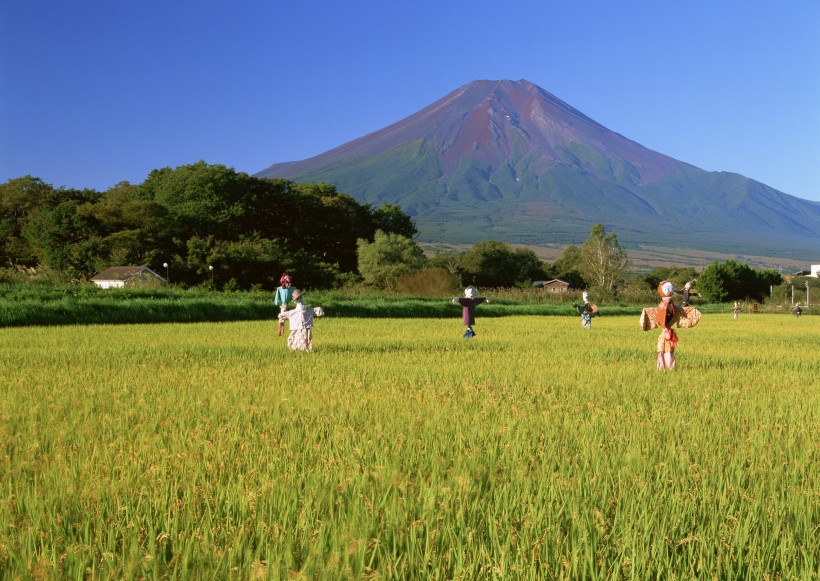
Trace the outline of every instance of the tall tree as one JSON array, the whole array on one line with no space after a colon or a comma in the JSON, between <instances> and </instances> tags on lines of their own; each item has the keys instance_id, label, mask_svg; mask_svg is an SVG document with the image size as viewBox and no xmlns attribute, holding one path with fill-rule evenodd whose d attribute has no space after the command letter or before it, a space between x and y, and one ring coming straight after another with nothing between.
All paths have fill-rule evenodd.
<instances>
[{"instance_id":1,"label":"tall tree","mask_svg":"<svg viewBox=\"0 0 820 581\"><path fill-rule=\"evenodd\" d=\"M0 264L19 264L36 267L41 254L39 250L33 247L24 233L33 217L41 210L47 210L57 205L58 193L52 186L43 182L40 178L26 176L12 179L0 186Z\"/></svg>"},{"instance_id":2,"label":"tall tree","mask_svg":"<svg viewBox=\"0 0 820 581\"><path fill-rule=\"evenodd\" d=\"M610 293L614 292L615 288L626 272L630 264L626 251L622 249L615 234L607 234L603 225L597 223L591 230L589 236L581 248L581 272L587 282L592 285Z\"/></svg>"},{"instance_id":3,"label":"tall tree","mask_svg":"<svg viewBox=\"0 0 820 581\"><path fill-rule=\"evenodd\" d=\"M398 279L402 275L422 269L426 265L427 261L421 248L412 240L399 234L385 233L380 230L375 233L373 243L361 238L358 242L358 267L365 283L384 289L393 290Z\"/></svg>"}]
</instances>

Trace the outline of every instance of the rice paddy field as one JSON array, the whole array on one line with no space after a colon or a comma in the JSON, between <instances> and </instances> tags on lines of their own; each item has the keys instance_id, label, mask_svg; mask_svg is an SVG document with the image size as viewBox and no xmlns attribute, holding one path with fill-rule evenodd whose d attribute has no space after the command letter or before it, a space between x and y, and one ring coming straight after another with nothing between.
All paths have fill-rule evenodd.
<instances>
[{"instance_id":1,"label":"rice paddy field","mask_svg":"<svg viewBox=\"0 0 820 581\"><path fill-rule=\"evenodd\" d=\"M272 321L0 328L0 578L463 579L818 579L820 558L820 317L706 314L696 328L680 330L677 372L655 372L656 331L641 332L636 316L600 317L585 331L578 317L538 316L482 317L479 306L475 340L463 340L458 308L449 319L370 319L327 316L316 321L313 353L290 353Z\"/></svg>"}]
</instances>

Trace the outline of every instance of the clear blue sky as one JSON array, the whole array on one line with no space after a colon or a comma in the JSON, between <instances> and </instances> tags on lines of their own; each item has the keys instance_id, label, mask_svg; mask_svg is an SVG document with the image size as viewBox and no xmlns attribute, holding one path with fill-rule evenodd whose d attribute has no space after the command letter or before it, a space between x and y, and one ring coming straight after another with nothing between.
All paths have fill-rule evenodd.
<instances>
[{"instance_id":1,"label":"clear blue sky","mask_svg":"<svg viewBox=\"0 0 820 581\"><path fill-rule=\"evenodd\" d=\"M307 158L398 121L468 82L478 79L527 79L559 97L603 125L647 147L708 170L734 171L801 198L820 201L820 1L798 0L779 4L766 0L692 0L685 2L589 0L415 0L411 2L238 0L3 0L0 6L0 182L30 174L57 187L106 189L123 180L140 184L152 169L205 161L253 174L270 164Z\"/></svg>"}]
</instances>

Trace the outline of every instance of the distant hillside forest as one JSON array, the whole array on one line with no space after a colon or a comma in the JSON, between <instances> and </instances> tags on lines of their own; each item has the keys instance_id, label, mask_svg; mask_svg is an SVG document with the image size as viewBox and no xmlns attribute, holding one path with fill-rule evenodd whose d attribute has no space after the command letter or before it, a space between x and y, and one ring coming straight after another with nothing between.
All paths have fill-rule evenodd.
<instances>
[{"instance_id":1,"label":"distant hillside forest","mask_svg":"<svg viewBox=\"0 0 820 581\"><path fill-rule=\"evenodd\" d=\"M20 269L45 269L62 281L86 281L109 266L146 265L175 284L185 286L208 284L220 287L272 289L278 286L281 273L288 270L304 287L325 288L338 285L357 270L357 239L372 240L377 230L412 237L417 233L413 221L397 206L385 204L377 208L361 204L332 185L253 177L228 167L202 163L154 170L140 186L123 182L106 191L55 188L30 175L0 184L0 265Z\"/></svg>"}]
</instances>

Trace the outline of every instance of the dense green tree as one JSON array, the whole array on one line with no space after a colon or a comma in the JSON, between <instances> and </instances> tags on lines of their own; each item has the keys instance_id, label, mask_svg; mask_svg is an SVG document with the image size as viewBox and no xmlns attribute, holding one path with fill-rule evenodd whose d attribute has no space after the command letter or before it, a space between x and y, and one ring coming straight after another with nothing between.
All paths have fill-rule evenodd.
<instances>
[{"instance_id":1,"label":"dense green tree","mask_svg":"<svg viewBox=\"0 0 820 581\"><path fill-rule=\"evenodd\" d=\"M282 270L303 273L300 284L332 285L345 273L355 273L358 265L357 240L372 241L377 229L415 236L415 225L398 207L386 204L375 210L336 190L334 185L319 183L296 184L287 180L254 178L225 166L202 163L155 170L138 186L123 181L102 194L89 190L58 190L29 175L0 185L0 263L34 267L46 266L71 278L88 278L108 265L145 264L165 273L162 263L168 263L176 284L192 285L211 280L209 265L214 265L214 279L244 288L261 285L275 288Z\"/></svg>"},{"instance_id":2,"label":"dense green tree","mask_svg":"<svg viewBox=\"0 0 820 581\"><path fill-rule=\"evenodd\" d=\"M584 278L591 285L607 292L612 293L625 274L630 264L626 251L621 248L615 233L607 235L604 226L597 223L591 230L589 236L581 247L581 272Z\"/></svg>"},{"instance_id":3,"label":"dense green tree","mask_svg":"<svg viewBox=\"0 0 820 581\"><path fill-rule=\"evenodd\" d=\"M725 302L731 300L751 299L761 301L768 295L770 286L780 284L782 278L778 272L771 269L758 271L746 264L732 260L728 260L722 263L716 262L704 268L698 278L697 287L700 294L709 302Z\"/></svg>"},{"instance_id":4,"label":"dense green tree","mask_svg":"<svg viewBox=\"0 0 820 581\"><path fill-rule=\"evenodd\" d=\"M484 287L509 287L528 282L541 278L545 275L544 263L529 249L518 249L514 250L506 243L491 240L478 243L461 255L460 264L462 279L464 283Z\"/></svg>"},{"instance_id":5,"label":"dense green tree","mask_svg":"<svg viewBox=\"0 0 820 581\"><path fill-rule=\"evenodd\" d=\"M375 230L381 230L385 232L391 232L402 235L413 240L418 233L417 227L412 219L399 208L401 207L384 202L376 211L372 213L373 226Z\"/></svg>"},{"instance_id":6,"label":"dense green tree","mask_svg":"<svg viewBox=\"0 0 820 581\"><path fill-rule=\"evenodd\" d=\"M76 190L56 189L36 177L26 176L0 184L0 263L35 266L46 256L52 257L55 261L64 262L62 251L53 247L58 236L57 230L71 227L66 223L67 217L65 207L56 214L51 215L60 204L69 203L75 205L96 200L99 195L91 190ZM51 240L51 249L39 248L35 245ZM39 233L37 228L48 228L50 233Z\"/></svg>"},{"instance_id":7,"label":"dense green tree","mask_svg":"<svg viewBox=\"0 0 820 581\"><path fill-rule=\"evenodd\" d=\"M299 219L288 237L299 247L311 253L321 261L338 263L342 271L353 271L358 267L358 239L373 240L376 231L372 225L372 218L369 207L360 204L348 195L337 191L334 185L319 183L297 184L296 189L302 196L298 206L290 210Z\"/></svg>"},{"instance_id":8,"label":"dense green tree","mask_svg":"<svg viewBox=\"0 0 820 581\"><path fill-rule=\"evenodd\" d=\"M698 288L700 293L707 302L726 302L731 295L727 287L729 286L729 272L719 263L713 263L703 269L699 277L698 284ZM734 297L739 300L743 297Z\"/></svg>"},{"instance_id":9,"label":"dense green tree","mask_svg":"<svg viewBox=\"0 0 820 581\"><path fill-rule=\"evenodd\" d=\"M358 269L365 283L383 289L393 290L397 281L402 275L423 269L427 261L421 248L411 239L399 234L388 233L378 230L375 234L373 243L361 238L358 242Z\"/></svg>"},{"instance_id":10,"label":"dense green tree","mask_svg":"<svg viewBox=\"0 0 820 581\"><path fill-rule=\"evenodd\" d=\"M245 197L254 178L219 164L209 165L201 161L194 164L181 166L174 169L168 167L152 171L139 188L139 196L144 199L152 200L165 207L179 231L189 235L213 235L221 239L228 239L239 235L246 210Z\"/></svg>"},{"instance_id":11,"label":"dense green tree","mask_svg":"<svg viewBox=\"0 0 820 581\"><path fill-rule=\"evenodd\" d=\"M94 274L84 270L83 265L72 260L74 246L94 237L95 231L94 225L90 219L77 212L78 204L74 201L65 201L51 208L40 208L27 223L23 234L36 253L39 263L54 269L66 272L72 279L87 278Z\"/></svg>"}]
</instances>

